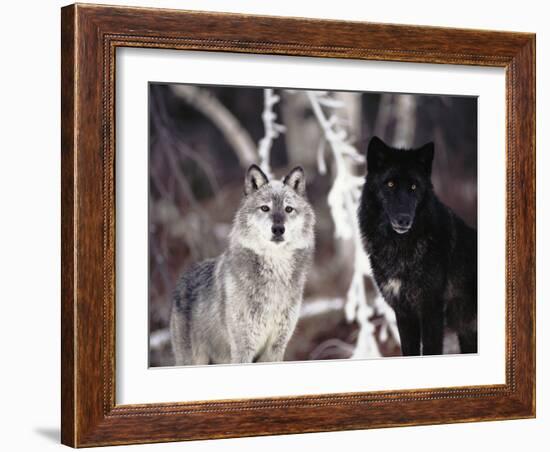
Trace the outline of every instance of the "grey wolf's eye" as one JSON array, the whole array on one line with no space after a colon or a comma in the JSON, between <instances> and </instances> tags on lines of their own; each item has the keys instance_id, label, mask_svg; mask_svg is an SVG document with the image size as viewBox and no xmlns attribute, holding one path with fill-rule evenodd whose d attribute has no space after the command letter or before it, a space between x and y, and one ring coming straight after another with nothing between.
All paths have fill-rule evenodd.
<instances>
[{"instance_id":1,"label":"grey wolf's eye","mask_svg":"<svg viewBox=\"0 0 550 452\"><path fill-rule=\"evenodd\" d=\"M412 191L416 190L417 187L416 184L412 184L410 188L412 189L410 190L414 190Z\"/></svg>"},{"instance_id":2,"label":"grey wolf's eye","mask_svg":"<svg viewBox=\"0 0 550 452\"><path fill-rule=\"evenodd\" d=\"M396 185L395 184L393 180L389 180L387 183L387 186L390 188L392 188Z\"/></svg>"},{"instance_id":3,"label":"grey wolf's eye","mask_svg":"<svg viewBox=\"0 0 550 452\"><path fill-rule=\"evenodd\" d=\"M285 209L286 212L289 213L290 213L294 210L293 207L289 206L288 205Z\"/></svg>"},{"instance_id":4,"label":"grey wolf's eye","mask_svg":"<svg viewBox=\"0 0 550 452\"><path fill-rule=\"evenodd\" d=\"M264 212L268 212L270 210L269 206L265 205L263 205L262 204L261 209Z\"/></svg>"}]
</instances>

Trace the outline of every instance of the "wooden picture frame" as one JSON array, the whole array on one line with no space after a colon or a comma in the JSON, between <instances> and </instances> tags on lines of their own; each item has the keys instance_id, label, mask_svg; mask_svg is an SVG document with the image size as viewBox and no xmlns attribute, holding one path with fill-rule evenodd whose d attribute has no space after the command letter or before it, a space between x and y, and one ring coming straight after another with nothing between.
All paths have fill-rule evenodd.
<instances>
[{"instance_id":1,"label":"wooden picture frame","mask_svg":"<svg viewBox=\"0 0 550 452\"><path fill-rule=\"evenodd\" d=\"M75 447L187 440L491 420L535 417L535 38L534 34L212 13L75 4L62 8L62 346L61 350L62 398L62 443ZM115 50L119 47L135 47L338 58L503 67L506 71L506 383L499 385L334 394L308 396L134 405L115 404L115 109Z\"/></svg>"}]
</instances>

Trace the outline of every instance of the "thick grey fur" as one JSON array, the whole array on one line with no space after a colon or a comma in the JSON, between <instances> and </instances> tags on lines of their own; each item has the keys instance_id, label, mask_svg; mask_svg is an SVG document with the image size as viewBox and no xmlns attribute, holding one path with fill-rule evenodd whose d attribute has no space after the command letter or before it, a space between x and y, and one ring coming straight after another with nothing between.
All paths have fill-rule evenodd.
<instances>
[{"instance_id":1,"label":"thick grey fur","mask_svg":"<svg viewBox=\"0 0 550 452\"><path fill-rule=\"evenodd\" d=\"M180 279L174 292L170 325L172 342L176 365L195 365L233 363L248 363L260 361L281 361L298 319L306 276L314 251L314 235L315 215L305 196L305 179L303 169L296 167L281 181L268 179L258 166L252 165L247 172L245 179L245 194L234 219L228 249L217 258L204 261L192 266ZM287 206L293 208L291 212L286 211ZM262 210L262 206L267 206L269 211Z\"/></svg>"}]
</instances>

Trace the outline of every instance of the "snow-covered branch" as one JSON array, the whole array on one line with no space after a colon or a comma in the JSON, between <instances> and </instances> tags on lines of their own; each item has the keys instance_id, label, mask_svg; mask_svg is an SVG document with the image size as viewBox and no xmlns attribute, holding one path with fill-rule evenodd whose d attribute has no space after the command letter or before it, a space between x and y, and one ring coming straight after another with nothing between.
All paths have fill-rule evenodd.
<instances>
[{"instance_id":1,"label":"snow-covered branch","mask_svg":"<svg viewBox=\"0 0 550 452\"><path fill-rule=\"evenodd\" d=\"M314 92L307 93L313 112L321 127L325 140L330 146L335 166L334 181L328 196L328 202L335 227L335 239L352 240L354 247L354 271L346 299L345 312L348 321L358 321L360 328L359 336L352 358L367 358L381 355L375 336L375 328L370 320L375 312L384 316L386 320L380 331L380 340L388 338L388 327L397 339L395 327L395 317L393 311L379 295L369 302L364 283L364 276L372 277L372 272L368 258L364 250L357 214L364 179L355 175L352 170L355 164L364 162L364 158L350 142L342 120L335 114L327 116L323 109L337 109L343 106L337 99L329 98L326 93ZM324 160L325 145L321 144L318 150L318 169L321 174L326 173L326 164Z\"/></svg>"},{"instance_id":2,"label":"snow-covered branch","mask_svg":"<svg viewBox=\"0 0 550 452\"><path fill-rule=\"evenodd\" d=\"M285 126L276 122L277 116L273 109L274 105L279 102L280 96L275 94L273 89L264 89L264 108L262 116L265 132L264 137L259 141L258 148L260 167L265 174L270 178L272 178L270 162L270 153L273 141L275 139L280 135L278 134L286 132Z\"/></svg>"}]
</instances>

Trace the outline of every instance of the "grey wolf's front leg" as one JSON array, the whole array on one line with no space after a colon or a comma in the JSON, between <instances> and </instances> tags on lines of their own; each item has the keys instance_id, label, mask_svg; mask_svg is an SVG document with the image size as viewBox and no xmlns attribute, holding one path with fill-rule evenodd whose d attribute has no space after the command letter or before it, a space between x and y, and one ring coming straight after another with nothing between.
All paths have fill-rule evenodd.
<instances>
[{"instance_id":1,"label":"grey wolf's front leg","mask_svg":"<svg viewBox=\"0 0 550 452\"><path fill-rule=\"evenodd\" d=\"M284 344L278 343L271 345L267 346L263 353L258 357L257 362L278 362L283 361L284 355L286 348L286 341Z\"/></svg>"},{"instance_id":2,"label":"grey wolf's front leg","mask_svg":"<svg viewBox=\"0 0 550 452\"><path fill-rule=\"evenodd\" d=\"M231 347L231 354L230 361L232 364L247 363L252 363L254 359L255 355L255 350L250 342L246 340L240 340L233 343Z\"/></svg>"},{"instance_id":3,"label":"grey wolf's front leg","mask_svg":"<svg viewBox=\"0 0 550 452\"><path fill-rule=\"evenodd\" d=\"M279 362L284 360L284 355L289 341L294 331L297 320L297 315L290 315L288 318L289 323L279 334L274 341L267 345L267 346L261 355L257 359L258 362Z\"/></svg>"}]
</instances>

